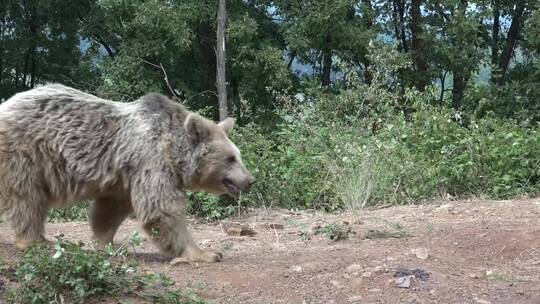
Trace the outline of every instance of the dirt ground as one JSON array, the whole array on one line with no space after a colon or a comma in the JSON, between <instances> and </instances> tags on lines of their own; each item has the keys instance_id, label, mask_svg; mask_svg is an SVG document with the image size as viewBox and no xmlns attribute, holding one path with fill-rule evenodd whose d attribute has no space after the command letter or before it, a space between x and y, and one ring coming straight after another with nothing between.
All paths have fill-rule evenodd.
<instances>
[{"instance_id":1,"label":"dirt ground","mask_svg":"<svg viewBox=\"0 0 540 304\"><path fill-rule=\"evenodd\" d=\"M193 235L203 247L224 253L224 261L214 264L181 264L170 266L167 260L158 255L150 242L145 241L136 253L142 270L164 272L175 280L177 288L192 290L213 303L470 303L487 304L491 303L540 304L540 198L509 201L487 201L445 202L416 206L405 206L363 211L359 215L345 214L334 215L312 212L290 212L285 210L257 211L248 216L209 224L191 220ZM48 237L63 233L70 239L89 241L90 235L88 223L47 224ZM4 224L0 224L0 256L7 261L19 255L12 247L13 235ZM328 224L344 225L351 229L348 239L335 241L322 234L315 234L316 227L324 227ZM257 232L254 236L229 236L223 225L231 222L246 224ZM418 277L407 277L411 283L408 288L396 286L396 275L404 276L403 271L418 268ZM124 241L138 228L136 222L128 221L121 228L116 242Z\"/></svg>"}]
</instances>

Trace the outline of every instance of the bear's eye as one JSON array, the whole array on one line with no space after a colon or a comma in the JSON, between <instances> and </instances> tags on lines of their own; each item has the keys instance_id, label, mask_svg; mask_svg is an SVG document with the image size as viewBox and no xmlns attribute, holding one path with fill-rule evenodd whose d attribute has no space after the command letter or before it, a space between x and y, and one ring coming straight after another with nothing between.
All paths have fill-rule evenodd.
<instances>
[{"instance_id":1,"label":"bear's eye","mask_svg":"<svg viewBox=\"0 0 540 304\"><path fill-rule=\"evenodd\" d=\"M229 157L225 160L229 163L234 163L236 160L235 156L231 156Z\"/></svg>"}]
</instances>

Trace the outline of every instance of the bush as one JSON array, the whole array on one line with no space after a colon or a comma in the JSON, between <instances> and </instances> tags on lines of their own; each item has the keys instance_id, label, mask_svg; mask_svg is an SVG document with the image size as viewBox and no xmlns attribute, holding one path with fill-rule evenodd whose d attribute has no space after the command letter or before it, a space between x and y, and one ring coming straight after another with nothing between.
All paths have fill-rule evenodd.
<instances>
[{"instance_id":1,"label":"bush","mask_svg":"<svg viewBox=\"0 0 540 304\"><path fill-rule=\"evenodd\" d=\"M318 120L320 110L316 104L297 108L282 115L283 121L270 131L251 125L236 130L234 137L239 145L246 163L258 179L251 192L245 195L240 205L283 206L289 208L320 208L326 210L334 210L344 208L358 210L366 205L381 204L400 204L420 201L437 197L471 197L507 198L539 192L540 137L536 128L528 129L513 122L491 117L475 118L473 114L468 117L466 127L460 113L453 110L432 106L421 100L413 105L414 112L406 117L398 111L391 110L372 116L370 120L344 121ZM424 95L416 94L414 99L430 98L429 92ZM380 126L375 130L368 128L375 120ZM205 204L212 209L214 205L210 202Z\"/></svg>"},{"instance_id":2,"label":"bush","mask_svg":"<svg viewBox=\"0 0 540 304\"><path fill-rule=\"evenodd\" d=\"M157 303L205 303L197 297L171 289L172 281L164 275L155 273L139 274L136 269L136 262L127 259L123 250L90 251L82 249L82 244L71 243L58 238L55 247L35 246L26 251L24 255L14 268L14 272L6 274L19 288L8 290L8 299L10 303L82 303L99 296L125 297L137 298ZM136 245L137 239L135 236L132 240L132 245Z\"/></svg>"}]
</instances>

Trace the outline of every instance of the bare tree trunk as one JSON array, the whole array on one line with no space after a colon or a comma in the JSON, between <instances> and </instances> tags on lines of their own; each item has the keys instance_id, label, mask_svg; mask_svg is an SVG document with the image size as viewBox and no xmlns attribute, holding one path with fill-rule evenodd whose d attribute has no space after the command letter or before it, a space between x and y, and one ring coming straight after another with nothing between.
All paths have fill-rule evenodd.
<instances>
[{"instance_id":1,"label":"bare tree trunk","mask_svg":"<svg viewBox=\"0 0 540 304\"><path fill-rule=\"evenodd\" d=\"M4 52L3 48L4 42L4 34L5 14L3 6L0 6L0 12L1 16L0 25L0 87L1 87L3 79L3 74L4 66L3 68L4 56Z\"/></svg>"},{"instance_id":2,"label":"bare tree trunk","mask_svg":"<svg viewBox=\"0 0 540 304\"><path fill-rule=\"evenodd\" d=\"M426 86L430 83L430 79L428 71L429 67L426 59L425 48L425 44L422 37L422 19L420 7L421 7L421 0L412 0L411 5L411 49L414 63L417 71L416 72L415 87L420 91L424 91Z\"/></svg>"},{"instance_id":3,"label":"bare tree trunk","mask_svg":"<svg viewBox=\"0 0 540 304\"><path fill-rule=\"evenodd\" d=\"M492 36L491 47L492 65L496 67L498 60L498 51L500 23L500 13L499 0L492 0L493 10L493 17Z\"/></svg>"},{"instance_id":4,"label":"bare tree trunk","mask_svg":"<svg viewBox=\"0 0 540 304\"><path fill-rule=\"evenodd\" d=\"M297 55L297 52L293 50L290 54L289 61L287 65L287 69L290 70L293 63Z\"/></svg>"},{"instance_id":5,"label":"bare tree trunk","mask_svg":"<svg viewBox=\"0 0 540 304\"><path fill-rule=\"evenodd\" d=\"M463 105L463 100L464 94L466 87L467 79L464 75L464 71L453 71L453 76L452 99L452 105L455 110L461 110Z\"/></svg>"},{"instance_id":6,"label":"bare tree trunk","mask_svg":"<svg viewBox=\"0 0 540 304\"><path fill-rule=\"evenodd\" d=\"M323 59L322 74L321 83L323 87L327 87L331 85L331 81L332 59L331 41L331 37L329 33L328 32L325 39L325 45L323 51Z\"/></svg>"},{"instance_id":7,"label":"bare tree trunk","mask_svg":"<svg viewBox=\"0 0 540 304\"><path fill-rule=\"evenodd\" d=\"M29 67L30 55L32 51L32 47L30 47L27 51L25 55L25 58L23 72L22 86L25 88L27 87L26 82L27 84L28 69Z\"/></svg>"},{"instance_id":8,"label":"bare tree trunk","mask_svg":"<svg viewBox=\"0 0 540 304\"><path fill-rule=\"evenodd\" d=\"M498 75L497 78L497 82L501 84L504 83L504 79L518 39L520 34L521 26L523 22L523 15L525 7L525 1L520 1L517 5L513 13L511 25L508 31L504 48L500 58Z\"/></svg>"},{"instance_id":9,"label":"bare tree trunk","mask_svg":"<svg viewBox=\"0 0 540 304\"><path fill-rule=\"evenodd\" d=\"M225 42L226 18L226 0L219 0L218 16L217 37L217 43L216 56L217 60L216 77L216 84L218 93L219 115L219 120L221 121L227 118L228 115L227 110L227 102L226 79L226 55Z\"/></svg>"},{"instance_id":10,"label":"bare tree trunk","mask_svg":"<svg viewBox=\"0 0 540 304\"><path fill-rule=\"evenodd\" d=\"M36 64L37 66L36 59L36 52L34 51L32 52L31 65L31 73L30 84L30 88L34 88L35 87L36 79Z\"/></svg>"},{"instance_id":11,"label":"bare tree trunk","mask_svg":"<svg viewBox=\"0 0 540 304\"><path fill-rule=\"evenodd\" d=\"M441 84L441 88L439 103L440 101L441 105L444 100L445 89L445 85L446 77L448 72L446 71L445 71L441 74L440 78Z\"/></svg>"},{"instance_id":12,"label":"bare tree trunk","mask_svg":"<svg viewBox=\"0 0 540 304\"><path fill-rule=\"evenodd\" d=\"M404 16L405 14L405 1L403 0L399 0L398 3L398 8L400 21L401 37L403 45L403 51L406 52L408 51L407 38L406 39L405 24Z\"/></svg>"}]
</instances>

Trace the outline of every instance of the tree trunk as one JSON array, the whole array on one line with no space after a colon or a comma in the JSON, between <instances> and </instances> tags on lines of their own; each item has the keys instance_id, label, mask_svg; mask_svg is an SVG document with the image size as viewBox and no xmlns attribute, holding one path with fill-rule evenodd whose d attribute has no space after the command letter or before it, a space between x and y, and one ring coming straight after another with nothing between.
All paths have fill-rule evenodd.
<instances>
[{"instance_id":1,"label":"tree trunk","mask_svg":"<svg viewBox=\"0 0 540 304\"><path fill-rule=\"evenodd\" d=\"M405 12L405 4L404 0L398 0L397 3L398 12L400 20L401 37L403 46L403 51L406 52L408 51L408 47L407 43L404 18Z\"/></svg>"},{"instance_id":2,"label":"tree trunk","mask_svg":"<svg viewBox=\"0 0 540 304\"><path fill-rule=\"evenodd\" d=\"M375 15L371 1L372 0L362 0L363 7L364 11L364 23L368 29L373 27L375 16Z\"/></svg>"},{"instance_id":3,"label":"tree trunk","mask_svg":"<svg viewBox=\"0 0 540 304\"><path fill-rule=\"evenodd\" d=\"M290 54L289 61L287 65L287 69L290 70L293 63L297 55L297 52L296 51L292 51Z\"/></svg>"},{"instance_id":4,"label":"tree trunk","mask_svg":"<svg viewBox=\"0 0 540 304\"><path fill-rule=\"evenodd\" d=\"M428 66L425 54L426 51L424 46L425 44L422 37L422 19L420 7L421 7L421 0L412 0L411 5L411 50L416 69L415 86L419 91L424 91L426 86L430 83L430 78L428 72Z\"/></svg>"},{"instance_id":5,"label":"tree trunk","mask_svg":"<svg viewBox=\"0 0 540 304\"><path fill-rule=\"evenodd\" d=\"M492 30L491 53L491 57L492 65L496 67L498 60L499 39L500 21L500 13L499 0L492 0L493 10L493 23Z\"/></svg>"},{"instance_id":6,"label":"tree trunk","mask_svg":"<svg viewBox=\"0 0 540 304\"><path fill-rule=\"evenodd\" d=\"M445 71L441 74L440 78L441 82L441 86L440 90L441 90L440 94L440 98L439 103L440 101L441 105L444 100L445 89L445 85L446 77L448 72L446 71Z\"/></svg>"},{"instance_id":7,"label":"tree trunk","mask_svg":"<svg viewBox=\"0 0 540 304\"><path fill-rule=\"evenodd\" d=\"M455 110L461 110L463 106L463 101L464 93L466 88L466 84L467 80L463 71L454 71L453 74L452 100L452 105Z\"/></svg>"},{"instance_id":8,"label":"tree trunk","mask_svg":"<svg viewBox=\"0 0 540 304\"><path fill-rule=\"evenodd\" d=\"M225 42L226 18L226 0L219 0L218 17L217 38L216 59L217 57L216 79L216 83L218 94L219 116L219 120L222 121L228 117L227 108L227 101L226 78L226 55Z\"/></svg>"},{"instance_id":9,"label":"tree trunk","mask_svg":"<svg viewBox=\"0 0 540 304\"><path fill-rule=\"evenodd\" d=\"M23 72L22 86L25 88L27 87L26 82L27 84L28 69L29 67L30 55L32 51L32 47L29 47L29 48L26 53L25 58Z\"/></svg>"},{"instance_id":10,"label":"tree trunk","mask_svg":"<svg viewBox=\"0 0 540 304\"><path fill-rule=\"evenodd\" d=\"M400 37L399 25L397 9L397 5L396 1L393 1L392 4L392 13L394 29L394 33L397 43L398 50L399 52L403 52L403 46Z\"/></svg>"},{"instance_id":11,"label":"tree trunk","mask_svg":"<svg viewBox=\"0 0 540 304\"><path fill-rule=\"evenodd\" d=\"M523 15L525 7L525 1L520 1L517 5L513 13L511 25L508 31L506 40L500 60L498 68L497 82L500 84L504 83L507 70L515 48L517 41L519 38L522 22L523 24Z\"/></svg>"},{"instance_id":12,"label":"tree trunk","mask_svg":"<svg viewBox=\"0 0 540 304\"><path fill-rule=\"evenodd\" d=\"M331 36L328 32L325 38L325 45L323 49L323 59L322 74L321 83L323 87L327 87L331 85L331 81L332 61L331 38Z\"/></svg>"},{"instance_id":13,"label":"tree trunk","mask_svg":"<svg viewBox=\"0 0 540 304\"><path fill-rule=\"evenodd\" d=\"M0 87L2 86L3 76L3 72L4 68L3 64L4 60L4 49L3 51L4 39L4 10L2 6L0 12L0 17L2 18L0 21Z\"/></svg>"},{"instance_id":14,"label":"tree trunk","mask_svg":"<svg viewBox=\"0 0 540 304\"><path fill-rule=\"evenodd\" d=\"M31 56L31 67L30 88L34 88L35 87L36 79L36 68L37 70L36 64L37 66L36 59L36 52L37 51L33 50Z\"/></svg>"}]
</instances>

